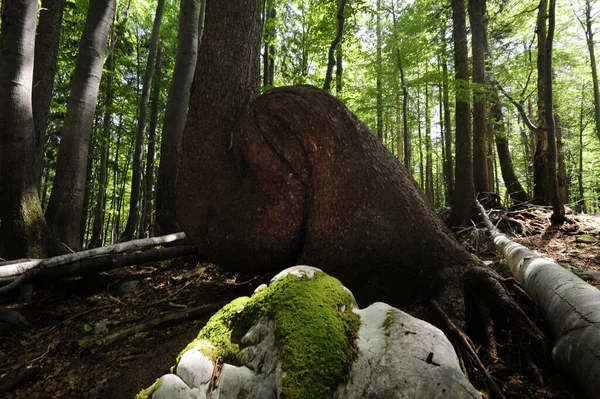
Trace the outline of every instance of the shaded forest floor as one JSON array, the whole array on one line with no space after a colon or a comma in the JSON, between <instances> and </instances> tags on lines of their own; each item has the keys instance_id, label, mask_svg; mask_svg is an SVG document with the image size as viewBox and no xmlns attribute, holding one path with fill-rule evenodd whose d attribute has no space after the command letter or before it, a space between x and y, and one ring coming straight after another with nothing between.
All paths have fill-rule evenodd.
<instances>
[{"instance_id":1,"label":"shaded forest floor","mask_svg":"<svg viewBox=\"0 0 600 399\"><path fill-rule=\"evenodd\" d=\"M241 295L248 295L260 284L269 280L271 276L244 276L224 272L216 266L202 263L190 257L168 261L127 267L87 278L76 278L40 285L28 301L20 300L9 307L19 310L31 323L31 329L0 338L0 398L130 398L170 369L179 353L196 335L214 311L177 323L106 342L117 334L154 318L163 319L169 314L178 314L205 304L223 303ZM549 225L550 212L538 208L503 214L499 227L514 239L580 274L594 285L600 286L600 215L569 215L569 221L560 227ZM496 377L501 378L504 392L509 398L580 398L561 376L547 378L543 386L521 377L520 370L505 370L497 371ZM504 275L508 275L508 268L494 250L483 230L468 229L458 233L458 238L477 256ZM9 391L5 390L14 382L20 383ZM500 214L492 214L492 219L499 220Z\"/></svg>"}]
</instances>

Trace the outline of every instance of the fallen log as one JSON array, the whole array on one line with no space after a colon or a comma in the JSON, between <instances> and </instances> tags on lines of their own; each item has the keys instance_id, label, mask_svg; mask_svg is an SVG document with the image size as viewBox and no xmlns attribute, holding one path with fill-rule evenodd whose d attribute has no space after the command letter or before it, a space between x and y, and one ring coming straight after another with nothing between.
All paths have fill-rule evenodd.
<instances>
[{"instance_id":1,"label":"fallen log","mask_svg":"<svg viewBox=\"0 0 600 399\"><path fill-rule=\"evenodd\" d=\"M140 252L141 250L160 245L171 243L185 239L185 233L178 233L159 237L142 239L55 257L42 260L25 260L19 263L0 264L0 283L8 284L0 288L0 296L12 291L28 281L39 278L57 278L67 276L95 273L138 263L153 261L194 254L196 250L190 246L167 247Z\"/></svg>"},{"instance_id":2,"label":"fallen log","mask_svg":"<svg viewBox=\"0 0 600 399\"><path fill-rule=\"evenodd\" d=\"M600 386L600 291L566 269L556 264L553 260L541 257L536 252L510 240L492 224L482 206L478 202L478 208L484 219L496 248L506 259L514 278L520 282L527 293L536 303L542 312L555 340L552 356L554 363L573 377L589 398L596 397Z\"/></svg>"}]
</instances>

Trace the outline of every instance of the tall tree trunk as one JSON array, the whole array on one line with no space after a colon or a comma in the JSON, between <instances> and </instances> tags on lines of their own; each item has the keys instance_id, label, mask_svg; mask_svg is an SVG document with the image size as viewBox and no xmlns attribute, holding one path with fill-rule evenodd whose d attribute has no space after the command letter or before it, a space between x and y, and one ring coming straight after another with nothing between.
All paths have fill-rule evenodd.
<instances>
[{"instance_id":1,"label":"tall tree trunk","mask_svg":"<svg viewBox=\"0 0 600 399\"><path fill-rule=\"evenodd\" d=\"M396 101L396 124L397 156L398 160L404 165L404 161L403 157L404 155L403 142L403 131L401 123L402 115L402 111L401 104L402 102L400 96L397 96Z\"/></svg>"},{"instance_id":2,"label":"tall tree trunk","mask_svg":"<svg viewBox=\"0 0 600 399\"><path fill-rule=\"evenodd\" d=\"M38 191L39 177L36 170L30 166L38 164L36 159L42 155L37 150L37 137L35 133L32 106L32 86L34 66L34 46L38 6L38 2L29 0L3 0L2 7L0 78L0 202L0 235L5 252L2 256L6 258L46 257L60 251L59 245L53 236L44 219Z\"/></svg>"},{"instance_id":3,"label":"tall tree trunk","mask_svg":"<svg viewBox=\"0 0 600 399\"><path fill-rule=\"evenodd\" d=\"M425 188L426 196L432 206L434 203L433 176L432 154L431 131L430 99L430 91L428 85L426 85L425 92L425 142L426 156L425 179Z\"/></svg>"},{"instance_id":4,"label":"tall tree trunk","mask_svg":"<svg viewBox=\"0 0 600 399\"><path fill-rule=\"evenodd\" d=\"M473 82L473 169L475 192L477 194L490 191L489 173L487 155L487 104L486 94L484 90L486 82L485 74L487 31L485 20L486 16L486 0L468 0L469 5L468 10L472 34Z\"/></svg>"},{"instance_id":5,"label":"tall tree trunk","mask_svg":"<svg viewBox=\"0 0 600 399\"><path fill-rule=\"evenodd\" d=\"M114 95L113 85L114 63L114 54L110 53L107 60L106 93L106 99L103 120L103 127L99 181L98 194L94 210L94 221L92 229L92 236L87 248L95 248L103 246L105 241L104 230L104 225L106 202L106 196L108 180L108 162L111 137L112 116Z\"/></svg>"},{"instance_id":6,"label":"tall tree trunk","mask_svg":"<svg viewBox=\"0 0 600 399\"><path fill-rule=\"evenodd\" d=\"M417 125L419 144L418 142L419 154L419 180L421 189L425 192L425 184L424 180L425 174L424 163L423 150L422 119L420 103L420 94L417 97L417 113L418 127Z\"/></svg>"},{"instance_id":7,"label":"tall tree trunk","mask_svg":"<svg viewBox=\"0 0 600 399\"><path fill-rule=\"evenodd\" d=\"M156 69L151 96L151 112L149 129L148 134L148 147L146 160L144 198L144 203L141 221L140 238L153 236L152 209L153 190L154 180L154 164L156 141L156 134L158 119L158 113L160 97L161 70L162 64L162 49L159 47L156 60Z\"/></svg>"},{"instance_id":8,"label":"tall tree trunk","mask_svg":"<svg viewBox=\"0 0 600 399\"><path fill-rule=\"evenodd\" d=\"M383 138L383 103L382 96L383 92L382 81L382 41L381 34L382 36L381 27L381 0L377 0L376 17L376 120L377 136L381 141Z\"/></svg>"},{"instance_id":9,"label":"tall tree trunk","mask_svg":"<svg viewBox=\"0 0 600 399\"><path fill-rule=\"evenodd\" d=\"M158 39L164 8L165 0L158 0L151 37L150 46L142 87L142 92L140 96L139 111L139 115L132 171L132 178L129 211L126 227L122 234L121 241L129 241L133 239L139 221L140 213L140 200L142 169L144 139L146 135L148 109L148 105L153 75L155 70L156 58L158 47Z\"/></svg>"},{"instance_id":10,"label":"tall tree trunk","mask_svg":"<svg viewBox=\"0 0 600 399\"><path fill-rule=\"evenodd\" d=\"M80 242L85 245L85 240L84 240L88 222L88 215L92 213L88 211L90 199L94 190L95 182L95 176L93 172L93 167L95 155L96 143L95 135L90 141L88 149L88 156L86 165L85 184L82 211L80 217L81 217L80 228ZM97 131L98 121L95 122L96 127Z\"/></svg>"},{"instance_id":11,"label":"tall tree trunk","mask_svg":"<svg viewBox=\"0 0 600 399\"><path fill-rule=\"evenodd\" d=\"M276 24L275 20L276 16L275 0L269 0L264 3L265 10L264 31L264 35L263 39L264 43L263 58L263 86L267 88L272 87L274 83L275 46L276 34Z\"/></svg>"},{"instance_id":12,"label":"tall tree trunk","mask_svg":"<svg viewBox=\"0 0 600 399\"><path fill-rule=\"evenodd\" d=\"M528 201L528 197L526 193L523 189L515 173L510 152L507 134L502 111L502 106L497 89L492 93L491 102L491 109L492 124L502 176L508 193L515 204L526 202Z\"/></svg>"},{"instance_id":13,"label":"tall tree trunk","mask_svg":"<svg viewBox=\"0 0 600 399\"><path fill-rule=\"evenodd\" d=\"M562 138L562 130L561 119L558 114L554 114L556 136L557 158L557 176L558 192L560 200L563 204L569 203L568 188L566 183L567 181L567 172L565 158L564 148Z\"/></svg>"},{"instance_id":14,"label":"tall tree trunk","mask_svg":"<svg viewBox=\"0 0 600 399\"><path fill-rule=\"evenodd\" d=\"M402 111L403 143L404 155L403 153L404 164L408 171L412 174L412 150L411 135L408 126L408 89L405 80L405 76L400 49L399 37L396 37L396 54L397 64L400 75L400 81L402 88ZM394 1L392 3L392 15L394 27L396 33L399 29L397 22L397 18L395 10ZM398 140L400 140L399 136Z\"/></svg>"},{"instance_id":15,"label":"tall tree trunk","mask_svg":"<svg viewBox=\"0 0 600 399\"><path fill-rule=\"evenodd\" d=\"M588 47L592 77L594 97L594 112L595 128L598 139L600 140L600 92L594 46L594 33L592 25L592 8L590 0L586 0L585 9L585 24L582 23L585 32L587 45Z\"/></svg>"},{"instance_id":16,"label":"tall tree trunk","mask_svg":"<svg viewBox=\"0 0 600 399\"><path fill-rule=\"evenodd\" d=\"M539 130L531 132L535 139L535 145L532 144L534 176L533 174L534 192L533 201L538 204L543 205L548 205L551 201L551 184L548 178L551 172L550 170L548 134L548 128L546 115L548 111L545 104L545 92L550 89L546 85L544 77L545 73L545 57L547 53L547 31L546 24L548 4L548 0L540 0L538 13L537 26L538 53L537 58L538 86L537 106L538 110L538 119L537 126Z\"/></svg>"},{"instance_id":17,"label":"tall tree trunk","mask_svg":"<svg viewBox=\"0 0 600 399\"><path fill-rule=\"evenodd\" d=\"M583 184L583 135L585 128L584 120L585 114L585 105L584 96L586 89L585 83L583 83L582 86L580 107L579 118L579 130L578 167L578 171L577 175L578 179L578 190L579 194L578 203L578 208L579 212L584 213L586 212L586 205L584 189Z\"/></svg>"},{"instance_id":18,"label":"tall tree trunk","mask_svg":"<svg viewBox=\"0 0 600 399\"><path fill-rule=\"evenodd\" d=\"M456 171L455 192L456 200L452 209L449 224L454 227L466 227L471 225L470 219L477 217L473 179L472 149L471 114L470 109L468 84L469 80L466 17L464 0L452 0L452 9L455 70L456 88L457 86L455 111L456 135Z\"/></svg>"},{"instance_id":19,"label":"tall tree trunk","mask_svg":"<svg viewBox=\"0 0 600 399\"><path fill-rule=\"evenodd\" d=\"M548 184L550 191L550 195L553 212L551 220L556 223L562 223L565 218L565 212L564 205L560 197L557 172L558 154L557 155L556 130L553 108L554 104L553 99L552 62L553 43L555 24L555 14L556 0L549 0L548 23L547 43L546 44L544 62L544 84L545 88L544 101L548 142Z\"/></svg>"},{"instance_id":20,"label":"tall tree trunk","mask_svg":"<svg viewBox=\"0 0 600 399\"><path fill-rule=\"evenodd\" d=\"M66 0L43 0L40 12L35 47L35 55L33 81L33 93L32 97L34 124L36 135L36 163L33 167L35 171L37 184L40 192L44 165L44 150L46 126L52 98L52 92L57 63L57 59L62 21L62 17Z\"/></svg>"},{"instance_id":21,"label":"tall tree trunk","mask_svg":"<svg viewBox=\"0 0 600 399\"><path fill-rule=\"evenodd\" d=\"M252 200L245 201L244 189L253 185L249 176L245 176L245 167L233 145L237 143L234 134L249 103L259 92L260 16L260 0L207 0L206 9L205 31L199 52L205 56L198 58L197 72L190 102L190 108L182 137L179 169L176 184L177 214L180 225L191 239L205 242L200 249L214 245L218 242L229 243L238 242L238 224L237 215L245 215L241 208L252 207ZM230 216L222 219L211 211L213 206L228 207ZM208 228L218 218L223 229ZM268 208L254 208L253 214L268 213ZM269 225L268 231L278 231L282 228L275 223ZM222 237L221 233L228 229L234 233ZM228 257L238 256L228 251L221 255ZM237 49L234 55L229 49ZM258 241L263 236L255 236ZM190 211L196 216L192 219ZM253 237L245 237L252 241ZM264 244L269 245L268 239Z\"/></svg>"},{"instance_id":22,"label":"tall tree trunk","mask_svg":"<svg viewBox=\"0 0 600 399\"><path fill-rule=\"evenodd\" d=\"M442 62L443 84L442 83L443 101L444 129L444 143L446 158L445 173L447 196L447 205L450 205L454 203L455 182L454 169L454 164L452 154L452 131L451 114L449 96L449 80L446 53L446 46L444 43L442 55Z\"/></svg>"},{"instance_id":23,"label":"tall tree trunk","mask_svg":"<svg viewBox=\"0 0 600 399\"><path fill-rule=\"evenodd\" d=\"M72 216L82 214L85 185L86 165L91 131L101 77L108 34L115 10L115 0L91 0L78 54L58 152L56 173L46 215L46 219L59 239L71 248L76 250L81 248L80 231L81 218Z\"/></svg>"},{"instance_id":24,"label":"tall tree trunk","mask_svg":"<svg viewBox=\"0 0 600 399\"><path fill-rule=\"evenodd\" d=\"M323 89L328 92L330 91L331 81L332 81L333 69L335 65L335 53L336 49L340 42L342 38L345 18L344 14L345 10L346 0L340 0L339 6L336 17L338 22L336 35L331 44L328 54L328 60L326 74L324 82Z\"/></svg>"},{"instance_id":25,"label":"tall tree trunk","mask_svg":"<svg viewBox=\"0 0 600 399\"><path fill-rule=\"evenodd\" d=\"M335 62L336 66L336 95L339 96L343 89L343 48L341 43L339 43L336 48L336 58Z\"/></svg>"},{"instance_id":26,"label":"tall tree trunk","mask_svg":"<svg viewBox=\"0 0 600 399\"><path fill-rule=\"evenodd\" d=\"M174 69L168 95L163 124L160 154L160 160L157 177L156 196L156 219L157 227L161 235L181 231L177 223L175 199L175 185L179 143L186 119L190 94L190 89L196 65L199 38L198 25L198 0L182 0L180 10L178 44ZM204 79L202 76L197 79ZM201 0L204 5L205 0Z\"/></svg>"}]
</instances>

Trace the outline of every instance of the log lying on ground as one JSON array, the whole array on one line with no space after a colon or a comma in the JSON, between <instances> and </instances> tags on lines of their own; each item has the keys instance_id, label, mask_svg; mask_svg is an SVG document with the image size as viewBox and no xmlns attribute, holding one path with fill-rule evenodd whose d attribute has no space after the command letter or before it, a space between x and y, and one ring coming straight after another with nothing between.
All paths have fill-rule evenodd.
<instances>
[{"instance_id":1,"label":"log lying on ground","mask_svg":"<svg viewBox=\"0 0 600 399\"><path fill-rule=\"evenodd\" d=\"M596 397L600 384L600 291L550 259L541 257L535 252L510 240L491 223L483 208L478 204L497 250L506 258L513 275L523 286L525 290L538 305L545 317L546 322L555 338L555 345L552 352L554 363L569 373L589 397Z\"/></svg>"},{"instance_id":2,"label":"log lying on ground","mask_svg":"<svg viewBox=\"0 0 600 399\"><path fill-rule=\"evenodd\" d=\"M55 257L41 260L37 259L18 262L10 261L0 265L0 283L8 284L0 289L0 295L5 294L17 288L25 282L35 278L55 278L73 275L92 273L117 268L142 262L147 262L194 254L196 250L190 246L184 246L155 249L144 252L138 252L152 247L184 240L186 238L184 233L177 233L159 237L140 239L108 246Z\"/></svg>"}]
</instances>

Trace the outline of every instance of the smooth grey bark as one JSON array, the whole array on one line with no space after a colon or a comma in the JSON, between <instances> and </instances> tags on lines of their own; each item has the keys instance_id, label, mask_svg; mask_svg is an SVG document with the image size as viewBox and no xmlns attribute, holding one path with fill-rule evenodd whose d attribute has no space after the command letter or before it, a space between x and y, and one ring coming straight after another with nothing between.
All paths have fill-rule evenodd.
<instances>
[{"instance_id":1,"label":"smooth grey bark","mask_svg":"<svg viewBox=\"0 0 600 399\"><path fill-rule=\"evenodd\" d=\"M156 70L152 90L150 104L151 111L149 128L148 133L148 147L146 159L146 164L144 176L144 192L141 223L139 234L141 238L153 236L154 229L152 220L153 208L152 206L153 202L154 170L155 160L156 138L160 97L161 67L162 67L162 48L159 48L156 60Z\"/></svg>"},{"instance_id":2,"label":"smooth grey bark","mask_svg":"<svg viewBox=\"0 0 600 399\"><path fill-rule=\"evenodd\" d=\"M25 0L4 0L2 4L2 25L0 71L0 187L0 234L5 251L2 256L6 258L14 258L36 256L45 256L59 251L59 247L44 219L39 196L37 175L31 166L36 164L36 158L40 156L37 150L32 107L32 92L34 61L34 47L38 6L37 1Z\"/></svg>"},{"instance_id":3,"label":"smooth grey bark","mask_svg":"<svg viewBox=\"0 0 600 399\"><path fill-rule=\"evenodd\" d=\"M323 90L329 92L333 76L333 69L336 63L336 49L342 39L345 19L344 14L345 10L346 0L340 0L339 6L336 18L338 22L336 35L331 44L328 54L328 60L326 74L324 83Z\"/></svg>"},{"instance_id":4,"label":"smooth grey bark","mask_svg":"<svg viewBox=\"0 0 600 399\"><path fill-rule=\"evenodd\" d=\"M154 73L158 48L158 39L164 8L165 0L158 0L151 37L150 46L145 72L142 84L142 92L140 96L139 113L132 171L131 193L130 197L129 210L126 226L119 241L128 241L132 239L137 228L140 215L140 200L144 138L146 134L148 111L148 105L153 75Z\"/></svg>"},{"instance_id":5,"label":"smooth grey bark","mask_svg":"<svg viewBox=\"0 0 600 399\"><path fill-rule=\"evenodd\" d=\"M114 56L111 52L107 60L106 93L106 101L103 119L103 129L99 178L99 184L98 193L94 210L94 221L92 229L92 236L87 248L96 248L104 245L104 224L107 186L108 182L108 162L112 121L112 111L114 96L113 84L114 62Z\"/></svg>"},{"instance_id":6,"label":"smooth grey bark","mask_svg":"<svg viewBox=\"0 0 600 399\"><path fill-rule=\"evenodd\" d=\"M80 227L84 196L86 168L91 129L93 124L108 35L113 18L116 0L91 0L83 33L79 47L65 119L58 152L56 173L46 215L46 219L58 238L71 248L76 250L81 248Z\"/></svg>"},{"instance_id":7,"label":"smooth grey bark","mask_svg":"<svg viewBox=\"0 0 600 399\"><path fill-rule=\"evenodd\" d=\"M199 38L198 7L198 0L181 0L179 33L177 51L172 79L169 89L167 103L164 117L156 191L156 219L158 230L164 233L179 231L176 215L175 196L175 183L178 158L178 147L186 118L190 94L190 89L194 74L196 64ZM204 6L205 0L201 0ZM201 20L203 25L203 19L201 15Z\"/></svg>"},{"instance_id":8,"label":"smooth grey bark","mask_svg":"<svg viewBox=\"0 0 600 399\"><path fill-rule=\"evenodd\" d=\"M44 152L45 134L52 97L52 92L57 63L57 59L62 22L62 17L65 6L66 0L42 0L35 44L35 51L33 81L33 93L32 98L34 125L36 134L36 153L34 169L38 183L38 191L40 190L44 164Z\"/></svg>"}]
</instances>

